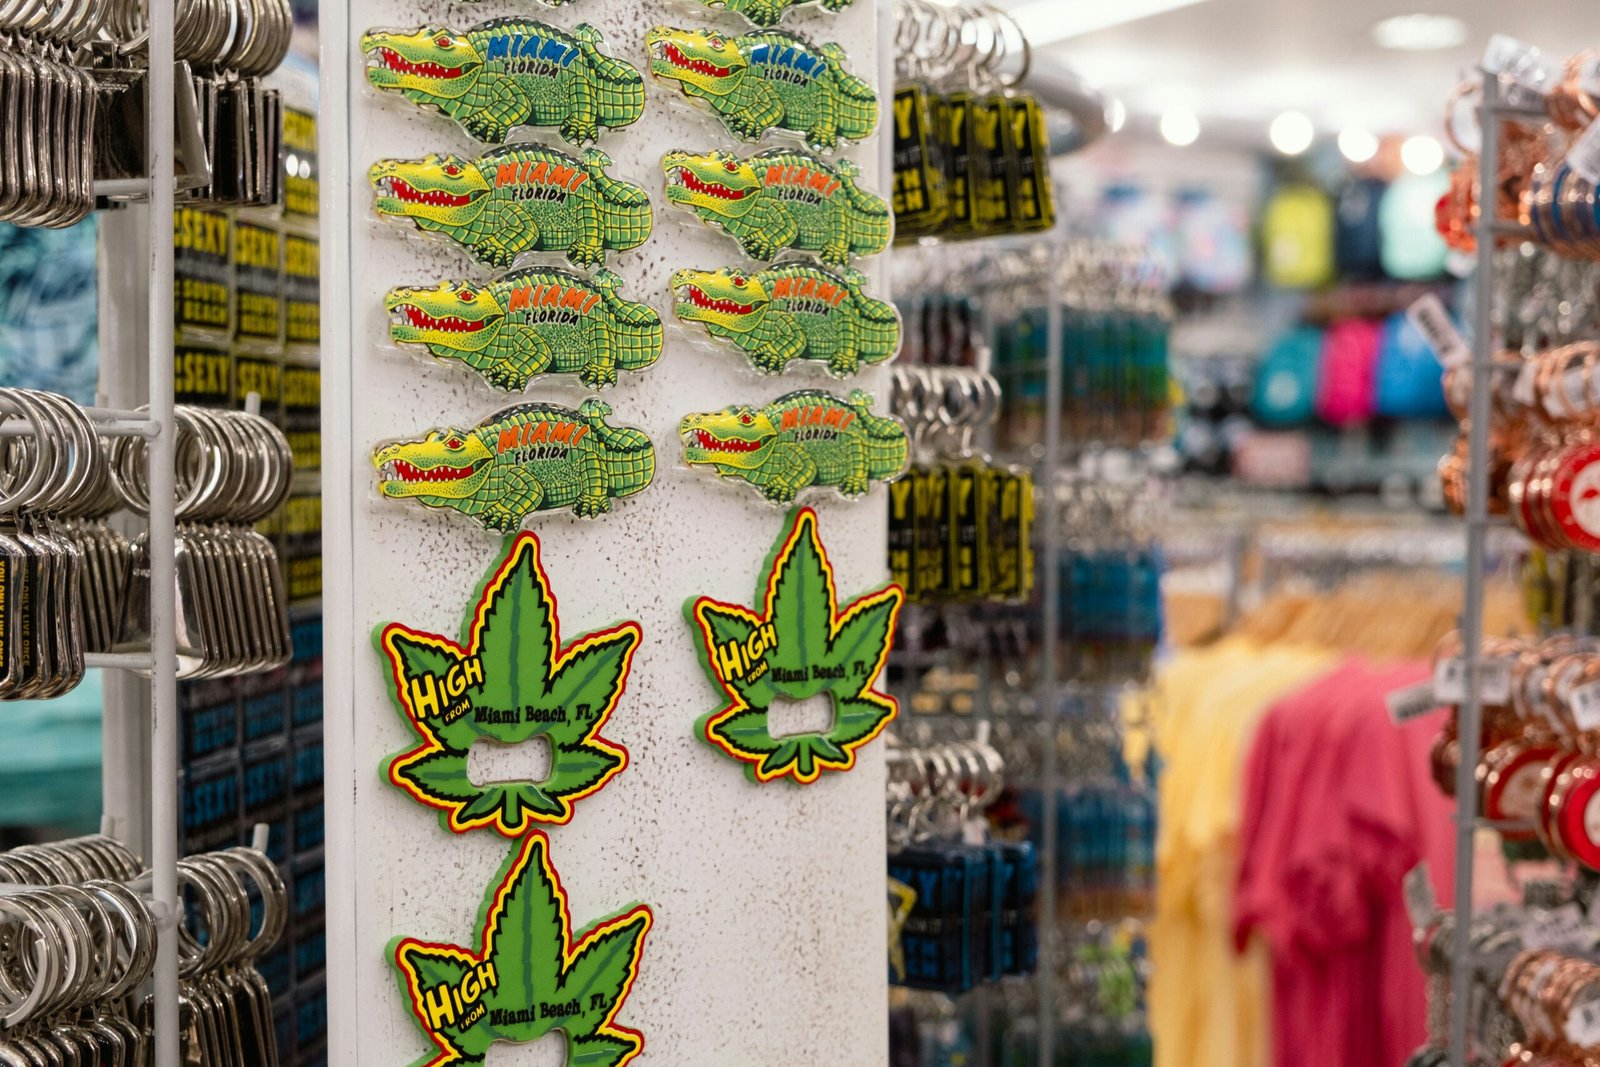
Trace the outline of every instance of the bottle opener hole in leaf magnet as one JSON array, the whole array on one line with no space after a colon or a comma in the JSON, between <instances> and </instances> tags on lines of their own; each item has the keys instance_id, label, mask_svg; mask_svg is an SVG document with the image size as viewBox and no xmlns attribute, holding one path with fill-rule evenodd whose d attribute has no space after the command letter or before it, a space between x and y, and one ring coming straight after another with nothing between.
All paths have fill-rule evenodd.
<instances>
[{"instance_id":1,"label":"bottle opener hole in leaf magnet","mask_svg":"<svg viewBox=\"0 0 1600 1067\"><path fill-rule=\"evenodd\" d=\"M746 765L747 773L759 784L788 776L801 785L815 782L825 770L848 771L855 766L857 750L878 736L899 711L895 699L874 689L889 654L904 593L895 585L862 596L840 612L833 570L819 536L816 512L806 507L797 511L767 564L767 576L757 594L765 598L756 611L703 596L685 605L705 668L729 699L726 706L699 719L698 730L705 742ZM769 715L776 700L807 700L822 693L830 697L835 715L829 732L773 737Z\"/></svg>"},{"instance_id":2,"label":"bottle opener hole in leaf magnet","mask_svg":"<svg viewBox=\"0 0 1600 1067\"><path fill-rule=\"evenodd\" d=\"M487 826L506 836L518 837L538 823L566 824L577 801L597 792L628 765L628 751L599 736L622 696L642 633L632 621L585 635L563 647L556 601L540 559L539 541L532 533L521 533L488 578L464 626L463 644L394 622L378 630L378 646L387 661L394 699L421 744L386 761L385 777L417 801L439 811L441 824L456 834ZM548 743L551 770L541 782L473 783L467 767L474 744L527 745L540 737Z\"/></svg>"},{"instance_id":3,"label":"bottle opener hole in leaf magnet","mask_svg":"<svg viewBox=\"0 0 1600 1067\"><path fill-rule=\"evenodd\" d=\"M633 249L648 240L652 227L652 209L646 190L608 176L609 156L595 148L585 150L581 158L538 144L515 144L492 149L476 160L433 154L419 160L382 160L372 166L369 176L376 193L375 207L380 216L410 220L421 230L450 238L479 262L498 269L509 268L523 253L547 251L563 253L575 266L592 266L603 262L609 251Z\"/></svg>"},{"instance_id":4,"label":"bottle opener hole in leaf magnet","mask_svg":"<svg viewBox=\"0 0 1600 1067\"><path fill-rule=\"evenodd\" d=\"M831 13L837 13L848 8L854 0L699 0L703 5L714 10L725 10L741 15L757 27L767 27L776 25L790 9L815 3Z\"/></svg>"},{"instance_id":5,"label":"bottle opener hole in leaf magnet","mask_svg":"<svg viewBox=\"0 0 1600 1067\"><path fill-rule=\"evenodd\" d=\"M812 148L833 150L843 141L859 142L870 136L877 127L879 104L870 84L846 71L847 55L837 43L814 44L794 34L773 30L731 37L714 30L690 30L662 26L651 30L646 37L652 75L677 84L684 95L708 106L731 134L747 141L759 141L769 130L782 129L801 135Z\"/></svg>"},{"instance_id":6,"label":"bottle opener hole in leaf magnet","mask_svg":"<svg viewBox=\"0 0 1600 1067\"><path fill-rule=\"evenodd\" d=\"M859 167L843 158L833 164L805 151L777 148L745 158L722 151L698 154L674 150L662 159L668 202L694 211L702 221L725 230L751 258L768 263L786 249L812 253L826 263L845 267L853 256L869 256L882 252L890 242L893 226L889 205L881 198L858 187Z\"/></svg>"},{"instance_id":7,"label":"bottle opener hole in leaf magnet","mask_svg":"<svg viewBox=\"0 0 1600 1067\"><path fill-rule=\"evenodd\" d=\"M865 295L866 276L847 267L831 271L805 264L787 262L752 273L736 268L676 271L671 280L678 320L701 325L712 337L742 349L752 367L765 374L780 374L794 361L821 362L835 377L855 375L863 365L884 364L900 350L902 322L894 306Z\"/></svg>"},{"instance_id":8,"label":"bottle opener hole in leaf magnet","mask_svg":"<svg viewBox=\"0 0 1600 1067\"><path fill-rule=\"evenodd\" d=\"M536 267L513 272L484 285L468 282L444 282L433 288L395 288L386 296L390 338L400 345L423 345L437 360L463 363L496 389L521 392L536 375L575 374L584 385L594 389L617 383L618 370L642 370L657 362L662 350L663 328L659 315L646 304L625 300L617 293L623 280L603 267L590 278L558 268Z\"/></svg>"},{"instance_id":9,"label":"bottle opener hole in leaf magnet","mask_svg":"<svg viewBox=\"0 0 1600 1067\"><path fill-rule=\"evenodd\" d=\"M613 499L634 495L649 486L655 471L655 449L644 431L605 423L612 408L602 400L588 399L576 410L549 403L528 403L502 409L471 429L435 429L418 440L391 443L374 450L381 496L412 500L428 507L458 511L491 531L512 532L533 512L569 508L582 518L610 511Z\"/></svg>"},{"instance_id":10,"label":"bottle opener hole in leaf magnet","mask_svg":"<svg viewBox=\"0 0 1600 1067\"><path fill-rule=\"evenodd\" d=\"M399 93L420 106L445 113L477 140L500 144L518 127L555 127L567 141L580 145L595 140L601 129L625 127L639 120L644 108L644 77L634 66L599 51L604 39L592 25L580 24L570 33L530 19L513 17L492 20L465 31L430 26L412 31L371 30L361 40L369 81L378 88Z\"/></svg>"},{"instance_id":11,"label":"bottle opener hole in leaf magnet","mask_svg":"<svg viewBox=\"0 0 1600 1067\"><path fill-rule=\"evenodd\" d=\"M687 415L679 425L685 463L727 478L745 481L759 489L769 501L787 506L802 491L814 486L833 486L848 498L863 496L875 481L891 481L905 470L910 446L904 426L894 418L871 414L872 396L855 389L845 401L819 389L793 392L761 407L738 405L715 412Z\"/></svg>"},{"instance_id":12,"label":"bottle opener hole in leaf magnet","mask_svg":"<svg viewBox=\"0 0 1600 1067\"><path fill-rule=\"evenodd\" d=\"M645 1045L644 1035L614 1022L638 978L645 937L655 921L651 908L640 903L575 935L572 928L568 896L549 857L549 840L543 832L533 831L512 851L486 893L474 930L475 946L434 943L407 937L393 939L386 950L415 1020L439 1051L414 1061L413 1067L477 1067L495 1043L530 1043L556 1030L564 1032L568 1067L621 1067L636 1058Z\"/></svg>"}]
</instances>

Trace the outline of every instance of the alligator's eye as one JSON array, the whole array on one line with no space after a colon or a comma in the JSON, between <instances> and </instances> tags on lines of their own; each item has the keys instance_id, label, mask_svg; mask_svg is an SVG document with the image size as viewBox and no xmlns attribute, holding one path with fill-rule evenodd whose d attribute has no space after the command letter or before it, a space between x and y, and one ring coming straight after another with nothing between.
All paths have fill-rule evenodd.
<instances>
[{"instance_id":1,"label":"alligator's eye","mask_svg":"<svg viewBox=\"0 0 1600 1067\"><path fill-rule=\"evenodd\" d=\"M437 39L436 43L439 48L447 49L453 46L453 41L447 36L441 36Z\"/></svg>"},{"instance_id":2,"label":"alligator's eye","mask_svg":"<svg viewBox=\"0 0 1600 1067\"><path fill-rule=\"evenodd\" d=\"M725 40L719 35L710 37L709 44L713 49L720 50L725 46Z\"/></svg>"},{"instance_id":3,"label":"alligator's eye","mask_svg":"<svg viewBox=\"0 0 1600 1067\"><path fill-rule=\"evenodd\" d=\"M469 303L475 300L475 293L469 289L464 289L459 292L458 296L461 302L465 303Z\"/></svg>"},{"instance_id":4,"label":"alligator's eye","mask_svg":"<svg viewBox=\"0 0 1600 1067\"><path fill-rule=\"evenodd\" d=\"M731 281L735 287L742 288L746 287L747 281L743 276L734 276Z\"/></svg>"},{"instance_id":5,"label":"alligator's eye","mask_svg":"<svg viewBox=\"0 0 1600 1067\"><path fill-rule=\"evenodd\" d=\"M458 450L463 447L462 441L456 437L450 437L445 443L446 447L452 450Z\"/></svg>"},{"instance_id":6,"label":"alligator's eye","mask_svg":"<svg viewBox=\"0 0 1600 1067\"><path fill-rule=\"evenodd\" d=\"M740 414L739 419L740 423L747 426L753 424L755 420L753 415L747 412Z\"/></svg>"},{"instance_id":7,"label":"alligator's eye","mask_svg":"<svg viewBox=\"0 0 1600 1067\"><path fill-rule=\"evenodd\" d=\"M738 167L737 163L731 160L725 163L725 169L729 174L737 173Z\"/></svg>"},{"instance_id":8,"label":"alligator's eye","mask_svg":"<svg viewBox=\"0 0 1600 1067\"><path fill-rule=\"evenodd\" d=\"M458 176L462 173L462 168L454 163L445 165L443 169L445 174L453 177Z\"/></svg>"}]
</instances>

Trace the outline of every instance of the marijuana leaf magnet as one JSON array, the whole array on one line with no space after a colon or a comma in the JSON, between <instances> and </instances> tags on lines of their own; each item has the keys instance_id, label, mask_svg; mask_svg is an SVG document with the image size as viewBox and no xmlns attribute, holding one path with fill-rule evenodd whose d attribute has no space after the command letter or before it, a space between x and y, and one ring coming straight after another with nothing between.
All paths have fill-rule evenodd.
<instances>
[{"instance_id":1,"label":"marijuana leaf magnet","mask_svg":"<svg viewBox=\"0 0 1600 1067\"><path fill-rule=\"evenodd\" d=\"M477 949L399 937L388 946L403 992L417 1021L438 1048L438 1053L415 1061L413 1067L481 1064L495 1042L527 1043L558 1029L566 1034L568 1067L620 1067L635 1058L645 1045L643 1036L613 1022L638 974L645 936L654 921L650 908L640 904L573 937L566 892L550 862L548 837L536 829L512 852L489 889L475 930Z\"/></svg>"},{"instance_id":2,"label":"marijuana leaf magnet","mask_svg":"<svg viewBox=\"0 0 1600 1067\"><path fill-rule=\"evenodd\" d=\"M538 537L525 531L514 539L505 558L491 574L466 625L464 645L393 622L380 631L378 641L391 669L392 692L408 723L422 739L420 745L387 761L386 777L418 801L441 811L441 822L456 834L488 825L507 837L519 837L536 824L570 822L575 802L599 790L628 764L628 750L599 736L623 692L642 630L633 621L585 636L562 648L555 600L540 561ZM544 781L474 782L468 768L469 753L477 742L520 746L540 737L548 740L552 764Z\"/></svg>"},{"instance_id":3,"label":"marijuana leaf magnet","mask_svg":"<svg viewBox=\"0 0 1600 1067\"><path fill-rule=\"evenodd\" d=\"M698 721L703 739L746 766L753 779L763 784L787 775L803 785L815 782L824 770L848 771L855 765L855 751L878 736L898 712L896 700L874 689L890 651L904 592L895 584L861 597L840 612L833 570L820 540L815 510L800 508L769 562L762 613L703 596L688 603L687 612L700 634L699 650L706 669L730 699L727 705ZM835 717L830 731L777 738L771 732L769 714L775 699L803 700L822 694L830 696Z\"/></svg>"}]
</instances>

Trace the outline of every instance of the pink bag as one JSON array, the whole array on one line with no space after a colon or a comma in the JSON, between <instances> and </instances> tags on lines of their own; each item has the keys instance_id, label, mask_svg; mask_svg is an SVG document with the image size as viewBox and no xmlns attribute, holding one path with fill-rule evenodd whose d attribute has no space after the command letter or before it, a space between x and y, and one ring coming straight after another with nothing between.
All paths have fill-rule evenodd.
<instances>
[{"instance_id":1,"label":"pink bag","mask_svg":"<svg viewBox=\"0 0 1600 1067\"><path fill-rule=\"evenodd\" d=\"M1342 427L1364 422L1374 414L1376 391L1376 367L1382 332L1381 322L1351 318L1334 323L1325 332L1316 401L1316 415L1331 426Z\"/></svg>"}]
</instances>

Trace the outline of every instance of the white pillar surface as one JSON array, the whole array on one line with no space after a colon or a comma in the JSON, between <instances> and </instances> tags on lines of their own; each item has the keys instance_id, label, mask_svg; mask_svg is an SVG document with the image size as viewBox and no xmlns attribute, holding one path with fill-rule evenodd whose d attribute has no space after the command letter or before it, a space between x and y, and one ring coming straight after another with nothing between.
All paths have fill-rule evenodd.
<instances>
[{"instance_id":1,"label":"white pillar surface","mask_svg":"<svg viewBox=\"0 0 1600 1067\"><path fill-rule=\"evenodd\" d=\"M797 388L868 389L886 412L888 375L879 367L841 384L811 364L774 378L755 375L738 351L708 346L673 320L667 282L673 269L745 263L734 241L665 203L659 159L667 150L799 146L786 136L741 146L713 118L649 75L643 37L653 25L743 25L692 3L647 0L581 0L552 10L533 3L355 0L323 7L324 413L330 1062L346 1067L394 1067L422 1058L432 1047L409 1014L384 947L396 935L470 945L480 899L514 843L486 829L458 836L380 777L382 761L414 743L388 692L373 630L390 621L456 637L476 586L500 557L501 540L456 514L378 498L369 454L376 443L444 425L467 427L519 399L494 391L468 373L389 346L381 297L393 285L494 276L447 242L376 217L365 172L376 159L483 150L451 121L367 86L357 42L367 28L467 27L496 16L526 15L565 29L587 21L605 34L604 49L644 71L648 102L639 123L601 138L616 177L644 186L652 196L656 228L644 247L609 257L627 298L650 302L668 327L662 360L599 393L615 408L609 422L644 428L658 449L655 484L594 521L553 513L530 517L558 603L563 640L631 618L644 629L625 694L603 735L630 750L631 765L548 836L577 930L640 901L654 908L638 981L616 1022L646 1037L638 1064L665 1067L880 1067L887 1062L883 741L863 749L856 769L807 786L751 784L740 766L696 738L695 720L721 703L698 661L684 602L700 593L749 605L786 515L749 488L683 468L675 427L682 415L742 402L761 404ZM845 599L886 583L884 491L851 503L830 490L810 496ZM837 16L809 6L790 13L783 28L845 46L854 73L881 85L878 4L862 0ZM577 406L588 393L569 378L534 382L525 397ZM864 187L889 193L876 142L844 151L864 167ZM488 1058L495 1067L554 1063L547 1049L499 1045ZM515 136L574 152L554 135L519 131ZM887 272L867 262L881 296Z\"/></svg>"}]
</instances>

